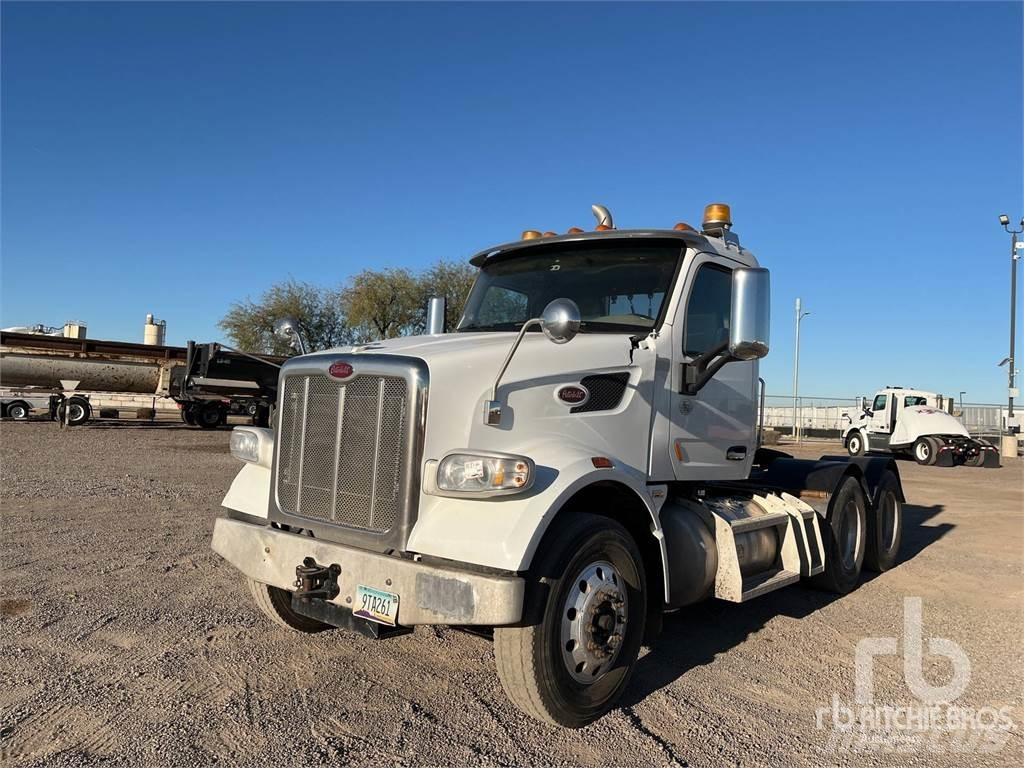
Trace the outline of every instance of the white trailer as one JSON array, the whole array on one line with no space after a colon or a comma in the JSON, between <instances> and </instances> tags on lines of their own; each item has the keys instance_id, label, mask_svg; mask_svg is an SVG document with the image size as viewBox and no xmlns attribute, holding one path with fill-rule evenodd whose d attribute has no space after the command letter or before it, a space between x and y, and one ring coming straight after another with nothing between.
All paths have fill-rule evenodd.
<instances>
[{"instance_id":1,"label":"white trailer","mask_svg":"<svg viewBox=\"0 0 1024 768\"><path fill-rule=\"evenodd\" d=\"M842 437L850 456L861 456L868 452L883 452L911 455L919 464L947 466L962 464L970 466L1000 467L998 450L987 442L972 438L962 423L950 413L942 409L943 403L952 404L951 400L936 393L900 387L886 387L875 394L870 404L864 399L861 404L861 412L854 416L843 414L848 423L843 430Z\"/></svg>"},{"instance_id":2,"label":"white trailer","mask_svg":"<svg viewBox=\"0 0 1024 768\"><path fill-rule=\"evenodd\" d=\"M884 571L896 563L902 534L903 493L896 464L889 458L799 460L757 447L758 359L768 353L769 275L733 233L727 205L708 205L701 232L681 223L672 229L618 230L600 206L596 231L571 230L565 235L527 231L520 240L484 250L470 260L480 270L459 326L452 331L300 355L282 365L275 429L238 428L232 433L231 450L244 464L223 502L227 514L215 523L212 547L246 578L257 605L276 623L304 633L339 627L382 638L428 623L492 630L498 675L510 699L533 718L578 728L607 713L628 683L641 646L657 638L664 612L708 598L741 603L802 580L841 594L856 588L862 570Z\"/></svg>"}]
</instances>

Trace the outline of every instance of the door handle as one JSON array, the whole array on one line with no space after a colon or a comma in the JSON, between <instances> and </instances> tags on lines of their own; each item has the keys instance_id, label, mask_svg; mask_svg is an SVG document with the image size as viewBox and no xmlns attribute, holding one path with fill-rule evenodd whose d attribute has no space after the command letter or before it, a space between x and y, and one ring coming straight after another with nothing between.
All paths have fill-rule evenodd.
<instances>
[{"instance_id":1,"label":"door handle","mask_svg":"<svg viewBox=\"0 0 1024 768\"><path fill-rule=\"evenodd\" d=\"M739 461L745 459L747 452L747 448L744 446L734 446L727 449L726 454L727 460L734 461Z\"/></svg>"}]
</instances>

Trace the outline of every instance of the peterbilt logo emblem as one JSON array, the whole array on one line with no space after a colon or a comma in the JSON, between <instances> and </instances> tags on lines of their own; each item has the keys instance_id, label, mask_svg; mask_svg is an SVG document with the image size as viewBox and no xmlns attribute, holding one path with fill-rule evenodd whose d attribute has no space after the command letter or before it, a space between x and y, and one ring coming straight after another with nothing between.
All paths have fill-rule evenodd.
<instances>
[{"instance_id":1,"label":"peterbilt logo emblem","mask_svg":"<svg viewBox=\"0 0 1024 768\"><path fill-rule=\"evenodd\" d=\"M556 399L562 403L573 406L577 406L585 404L589 399L590 395L589 390L581 385L565 385L557 389L555 393Z\"/></svg>"},{"instance_id":2,"label":"peterbilt logo emblem","mask_svg":"<svg viewBox=\"0 0 1024 768\"><path fill-rule=\"evenodd\" d=\"M346 362L338 361L330 365L328 372L333 377L341 379L346 379L351 377L354 372L353 366Z\"/></svg>"}]
</instances>

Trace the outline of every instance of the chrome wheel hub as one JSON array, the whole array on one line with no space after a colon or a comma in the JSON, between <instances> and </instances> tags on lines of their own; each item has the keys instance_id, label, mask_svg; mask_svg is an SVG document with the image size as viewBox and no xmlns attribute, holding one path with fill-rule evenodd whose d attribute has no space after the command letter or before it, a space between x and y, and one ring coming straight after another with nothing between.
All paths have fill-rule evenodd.
<instances>
[{"instance_id":1,"label":"chrome wheel hub","mask_svg":"<svg viewBox=\"0 0 1024 768\"><path fill-rule=\"evenodd\" d=\"M602 561L590 564L575 576L563 605L560 638L563 660L570 675L578 682L588 684L594 682L610 669L621 649L626 630L628 599L622 577L611 563Z\"/></svg>"}]
</instances>

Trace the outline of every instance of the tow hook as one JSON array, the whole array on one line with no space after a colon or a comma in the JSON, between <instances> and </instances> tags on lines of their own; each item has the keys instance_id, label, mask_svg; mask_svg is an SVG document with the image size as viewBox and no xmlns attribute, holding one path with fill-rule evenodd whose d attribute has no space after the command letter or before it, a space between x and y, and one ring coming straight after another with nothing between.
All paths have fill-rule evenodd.
<instances>
[{"instance_id":1,"label":"tow hook","mask_svg":"<svg viewBox=\"0 0 1024 768\"><path fill-rule=\"evenodd\" d=\"M337 580L342 568L337 563L326 566L320 565L311 557L305 557L301 565L296 567L296 579L294 583L296 590L293 597L305 600L317 598L329 601L338 595L340 591Z\"/></svg>"}]
</instances>

